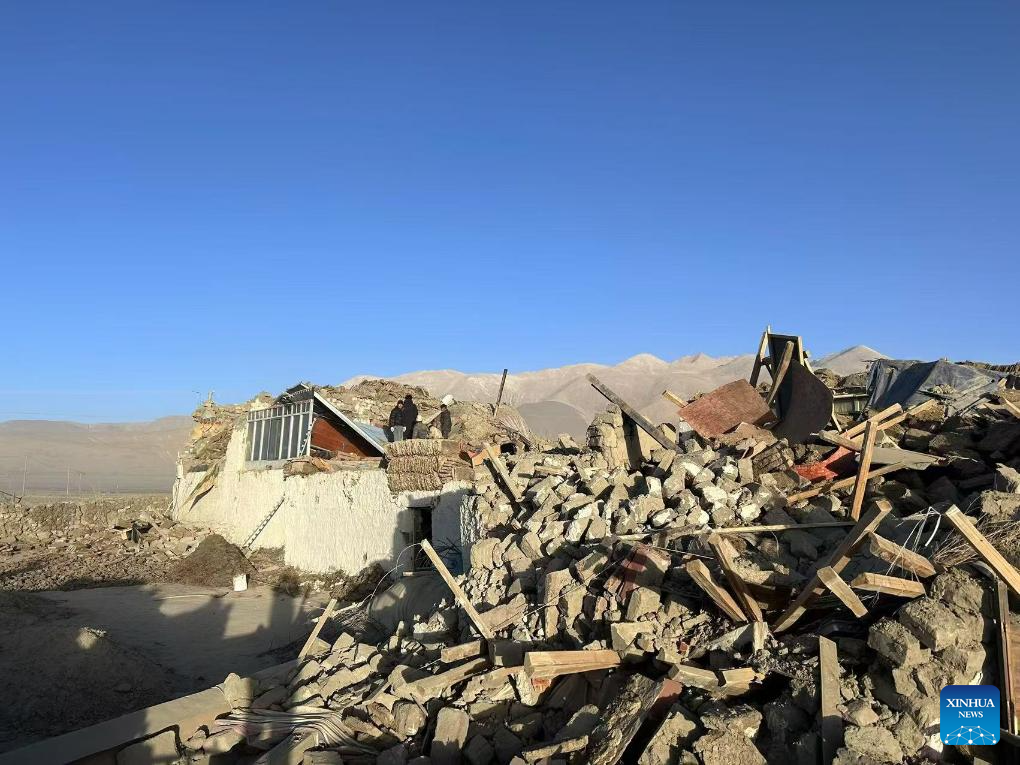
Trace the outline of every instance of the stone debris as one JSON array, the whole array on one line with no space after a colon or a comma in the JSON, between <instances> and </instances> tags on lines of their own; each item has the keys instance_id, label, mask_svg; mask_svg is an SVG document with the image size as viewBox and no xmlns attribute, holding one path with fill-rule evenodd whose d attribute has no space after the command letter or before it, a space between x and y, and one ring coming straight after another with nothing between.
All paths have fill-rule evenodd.
<instances>
[{"instance_id":1,"label":"stone debris","mask_svg":"<svg viewBox=\"0 0 1020 765\"><path fill-rule=\"evenodd\" d=\"M180 732L186 751L196 757L229 750L242 755L286 745L291 728L319 720L305 762L319 762L331 752L345 763L612 763L624 756L643 765L817 762L825 746L841 763L894 762L937 756L939 691L945 685L996 681L995 583L974 565L983 557L938 517L953 504L971 512L978 529L1000 529L987 537L1009 561L1017 563L1020 545L1001 525L1020 521L1020 418L989 401L946 419L937 405L872 414L880 448L925 450L938 459L918 469L872 466L870 480L855 481L855 458L830 460L837 448L852 454L864 429L839 418L841 447L816 438L793 446L756 425L741 424L716 438L659 426L654 438L613 404L592 421L585 444L516 440L494 460L485 443L439 439L390 445L390 487L451 482L469 486L475 536L453 578L464 595L449 593L436 609L383 634L369 625L327 624L309 655L291 670L285 682L228 677L223 687L234 711L206 730ZM818 569L851 585L862 574L921 582L914 593L857 590L866 612L857 618L818 580ZM821 722L820 673L839 690L831 712L841 720L839 741ZM819 635L836 643L838 661L823 668L818 649ZM850 516L854 491L863 492L862 523ZM258 711L276 722L261 728L248 717ZM660 445L663 434L677 441L674 449Z\"/></svg>"}]
</instances>

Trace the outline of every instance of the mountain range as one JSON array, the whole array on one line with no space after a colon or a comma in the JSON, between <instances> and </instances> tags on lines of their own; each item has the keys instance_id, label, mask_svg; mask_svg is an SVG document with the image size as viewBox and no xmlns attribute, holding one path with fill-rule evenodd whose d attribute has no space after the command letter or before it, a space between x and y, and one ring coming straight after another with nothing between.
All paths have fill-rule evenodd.
<instances>
[{"instance_id":1,"label":"mountain range","mask_svg":"<svg viewBox=\"0 0 1020 765\"><path fill-rule=\"evenodd\" d=\"M538 434L548 436L566 432L576 437L582 435L595 413L605 409L606 401L586 380L587 373L595 375L654 422L676 421L676 407L661 396L666 389L686 399L736 379L749 377L755 359L752 354L727 357L712 357L702 353L683 357L671 362L646 353L631 357L616 365L585 363L528 372L508 374L502 401L517 407ZM498 394L501 373L466 373L452 370L410 372L391 379L423 387L436 396L451 395L459 400L494 402ZM813 361L814 369L828 368L841 376L865 370L869 362L887 356L867 346L858 345ZM354 384L371 376L362 375L349 379L345 384ZM765 371L762 379L769 379Z\"/></svg>"},{"instance_id":2,"label":"mountain range","mask_svg":"<svg viewBox=\"0 0 1020 765\"><path fill-rule=\"evenodd\" d=\"M90 424L44 420L14 420L0 423L0 491L21 493L22 482L30 494L77 494L123 492L149 493L169 491L174 481L176 454L185 446L193 422L189 416L171 416L149 422ZM615 365L585 363L508 375L503 400L519 409L535 432L549 437L566 432L580 439L595 413L604 410L607 402L585 379L586 374L594 374L655 422L676 421L676 407L660 395L667 389L686 399L750 374L753 355L714 358L702 353L667 362L651 354L639 354ZM460 400L495 402L501 373L466 373L453 370L415 371L391 379L422 386L437 396L449 394ZM827 367L841 376L866 369L868 362L885 355L865 346L856 346L812 362L816 368ZM346 382L352 384L369 377L361 375Z\"/></svg>"}]
</instances>

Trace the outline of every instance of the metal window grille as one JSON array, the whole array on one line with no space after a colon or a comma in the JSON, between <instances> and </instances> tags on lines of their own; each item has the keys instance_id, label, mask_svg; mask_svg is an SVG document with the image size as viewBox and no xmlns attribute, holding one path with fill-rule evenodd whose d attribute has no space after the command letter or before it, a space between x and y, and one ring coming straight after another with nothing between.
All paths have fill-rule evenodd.
<instances>
[{"instance_id":1,"label":"metal window grille","mask_svg":"<svg viewBox=\"0 0 1020 765\"><path fill-rule=\"evenodd\" d=\"M307 455L310 441L313 400L308 400L295 403L278 405L269 408L249 412L247 423L247 461L265 461L284 460Z\"/></svg>"}]
</instances>

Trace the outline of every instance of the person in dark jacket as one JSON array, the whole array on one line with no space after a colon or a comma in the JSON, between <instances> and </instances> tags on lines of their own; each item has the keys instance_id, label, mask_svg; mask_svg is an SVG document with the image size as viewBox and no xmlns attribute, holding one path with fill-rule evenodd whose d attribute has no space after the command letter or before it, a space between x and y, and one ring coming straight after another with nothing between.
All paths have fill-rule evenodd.
<instances>
[{"instance_id":1,"label":"person in dark jacket","mask_svg":"<svg viewBox=\"0 0 1020 765\"><path fill-rule=\"evenodd\" d=\"M403 423L405 427L405 438L414 438L414 432L418 417L418 409L412 398L411 394L406 394L403 405Z\"/></svg>"},{"instance_id":2,"label":"person in dark jacket","mask_svg":"<svg viewBox=\"0 0 1020 765\"><path fill-rule=\"evenodd\" d=\"M385 431L388 441L403 440L404 427L403 418L403 402L398 400L389 415L387 426Z\"/></svg>"},{"instance_id":3,"label":"person in dark jacket","mask_svg":"<svg viewBox=\"0 0 1020 765\"><path fill-rule=\"evenodd\" d=\"M452 430L452 416L446 404L441 404L438 419L438 426L441 432L443 439L448 439Z\"/></svg>"}]
</instances>

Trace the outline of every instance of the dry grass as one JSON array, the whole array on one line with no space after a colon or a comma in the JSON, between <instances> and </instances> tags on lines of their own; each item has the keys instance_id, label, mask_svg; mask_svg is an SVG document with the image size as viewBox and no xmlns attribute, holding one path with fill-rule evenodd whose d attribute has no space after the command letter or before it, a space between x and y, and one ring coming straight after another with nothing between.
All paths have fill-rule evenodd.
<instances>
[{"instance_id":1,"label":"dry grass","mask_svg":"<svg viewBox=\"0 0 1020 765\"><path fill-rule=\"evenodd\" d=\"M1020 520L990 520L986 517L976 521L975 526L995 548L1015 567L1020 560ZM962 565L976 558L977 554L971 545L958 533L952 533L937 546L931 558L934 562L947 568Z\"/></svg>"}]
</instances>

